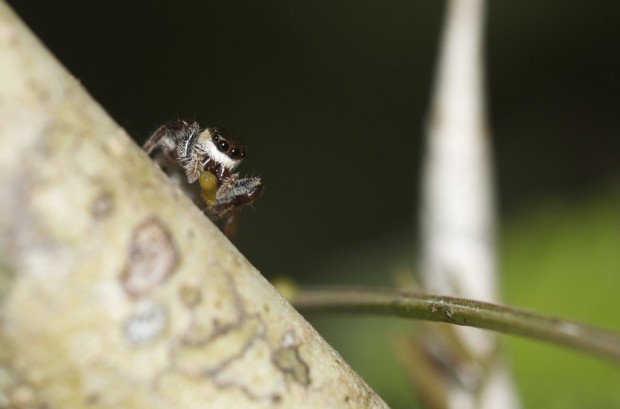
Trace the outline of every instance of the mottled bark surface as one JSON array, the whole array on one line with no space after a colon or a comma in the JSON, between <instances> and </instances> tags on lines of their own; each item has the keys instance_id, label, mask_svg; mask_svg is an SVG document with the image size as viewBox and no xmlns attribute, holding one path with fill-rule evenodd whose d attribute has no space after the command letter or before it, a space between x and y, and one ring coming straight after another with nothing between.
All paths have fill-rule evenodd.
<instances>
[{"instance_id":1,"label":"mottled bark surface","mask_svg":"<svg viewBox=\"0 0 620 409\"><path fill-rule=\"evenodd\" d=\"M347 408L386 407L383 403L185 196L164 177L141 151L42 46L4 4L0 5L0 407L91 408L256 408L263 407L304 408Z\"/></svg>"}]
</instances>

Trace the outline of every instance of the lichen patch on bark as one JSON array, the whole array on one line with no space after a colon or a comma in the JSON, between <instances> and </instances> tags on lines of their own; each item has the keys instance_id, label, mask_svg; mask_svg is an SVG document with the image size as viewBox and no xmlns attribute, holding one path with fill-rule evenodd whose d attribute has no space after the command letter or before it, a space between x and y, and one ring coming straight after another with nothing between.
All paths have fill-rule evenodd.
<instances>
[{"instance_id":1,"label":"lichen patch on bark","mask_svg":"<svg viewBox=\"0 0 620 409\"><path fill-rule=\"evenodd\" d=\"M178 252L172 237L165 225L157 217L151 217L135 228L129 244L127 263L120 279L124 289L132 296L141 296L147 294L150 290L166 281L174 272L178 263Z\"/></svg>"}]
</instances>

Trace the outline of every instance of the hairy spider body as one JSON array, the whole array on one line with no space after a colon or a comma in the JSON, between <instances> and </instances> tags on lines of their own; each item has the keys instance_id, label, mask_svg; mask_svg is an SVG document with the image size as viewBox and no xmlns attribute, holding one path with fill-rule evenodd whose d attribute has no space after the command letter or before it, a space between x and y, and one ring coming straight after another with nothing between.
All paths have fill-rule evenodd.
<instances>
[{"instance_id":1,"label":"hairy spider body","mask_svg":"<svg viewBox=\"0 0 620 409\"><path fill-rule=\"evenodd\" d=\"M196 122L180 120L170 122L157 129L145 143L143 148L160 168L184 188L197 205L201 206L212 221L225 220L225 233L230 237L234 232L235 215L241 207L251 203L259 197L263 188L262 181L259 177L240 178L238 173L232 173L245 157L245 146L233 135L220 127L208 127L202 130ZM193 184L197 181L199 182L200 191Z\"/></svg>"}]
</instances>

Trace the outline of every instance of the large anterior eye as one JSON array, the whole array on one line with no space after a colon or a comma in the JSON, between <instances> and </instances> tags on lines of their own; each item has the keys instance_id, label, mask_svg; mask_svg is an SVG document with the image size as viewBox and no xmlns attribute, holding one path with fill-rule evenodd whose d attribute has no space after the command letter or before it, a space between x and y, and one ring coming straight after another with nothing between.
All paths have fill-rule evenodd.
<instances>
[{"instance_id":1,"label":"large anterior eye","mask_svg":"<svg viewBox=\"0 0 620 409\"><path fill-rule=\"evenodd\" d=\"M228 151L229 147L229 144L225 141L220 141L217 145L219 151L224 152Z\"/></svg>"}]
</instances>

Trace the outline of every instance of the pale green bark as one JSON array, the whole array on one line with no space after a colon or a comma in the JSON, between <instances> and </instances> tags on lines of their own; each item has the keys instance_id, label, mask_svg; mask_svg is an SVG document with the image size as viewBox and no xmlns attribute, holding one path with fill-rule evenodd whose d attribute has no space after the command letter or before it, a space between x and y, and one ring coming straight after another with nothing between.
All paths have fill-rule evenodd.
<instances>
[{"instance_id":1,"label":"pale green bark","mask_svg":"<svg viewBox=\"0 0 620 409\"><path fill-rule=\"evenodd\" d=\"M144 154L24 27L4 3L0 3L0 407L101 408L346 408L386 407L383 403L192 203L158 171Z\"/></svg>"}]
</instances>

